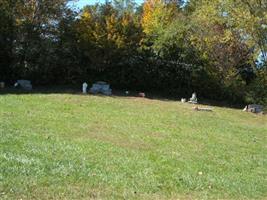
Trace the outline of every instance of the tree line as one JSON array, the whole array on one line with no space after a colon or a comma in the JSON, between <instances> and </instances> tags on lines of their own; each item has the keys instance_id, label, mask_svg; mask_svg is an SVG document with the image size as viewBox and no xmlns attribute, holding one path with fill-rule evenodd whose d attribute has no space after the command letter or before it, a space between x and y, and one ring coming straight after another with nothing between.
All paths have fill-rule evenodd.
<instances>
[{"instance_id":1,"label":"tree line","mask_svg":"<svg viewBox=\"0 0 267 200\"><path fill-rule=\"evenodd\" d=\"M0 0L0 80L11 83L18 79L30 79L35 84L41 85L72 84L80 84L85 81L91 83L98 80L103 80L109 82L113 88L132 90L155 91L176 97L188 95L195 91L202 97L217 100L225 100L237 103L258 103L267 104L267 0L167 0L145 0L143 4L139 5L133 0L113 0L100 4L90 5L78 10L70 6L71 0Z\"/></svg>"}]
</instances>

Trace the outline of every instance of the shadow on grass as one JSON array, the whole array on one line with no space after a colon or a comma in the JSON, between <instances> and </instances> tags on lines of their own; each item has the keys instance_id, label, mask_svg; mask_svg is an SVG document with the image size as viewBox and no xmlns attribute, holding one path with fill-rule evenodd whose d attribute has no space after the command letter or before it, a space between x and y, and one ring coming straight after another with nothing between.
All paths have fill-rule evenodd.
<instances>
[{"instance_id":1,"label":"shadow on grass","mask_svg":"<svg viewBox=\"0 0 267 200\"><path fill-rule=\"evenodd\" d=\"M64 94L79 95L84 96L81 91L83 89L77 86L47 86L45 87L37 87L30 91L25 90L12 87L8 87L3 89L0 89L0 95L22 95L43 94ZM244 107L244 105L233 104L229 104L229 102L215 101L214 100L202 99L199 103L202 105L211 106L224 107L233 108L237 108L239 109ZM177 97L158 94L154 92L147 92L146 95L145 99L157 100L162 101L170 102L171 101L176 102L180 102L181 97ZM97 96L103 98L108 98L106 97L115 98L142 98L138 96L139 92L135 91L131 91L127 96L125 92L126 91L118 90L113 90L113 94L111 96L107 96L99 94L95 94L94 96ZM88 95L92 95L94 94L90 94Z\"/></svg>"}]
</instances>

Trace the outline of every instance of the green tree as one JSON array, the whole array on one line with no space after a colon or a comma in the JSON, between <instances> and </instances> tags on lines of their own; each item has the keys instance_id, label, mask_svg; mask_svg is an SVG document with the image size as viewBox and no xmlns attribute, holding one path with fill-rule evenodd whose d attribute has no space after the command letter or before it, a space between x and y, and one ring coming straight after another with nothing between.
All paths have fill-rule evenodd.
<instances>
[{"instance_id":1,"label":"green tree","mask_svg":"<svg viewBox=\"0 0 267 200\"><path fill-rule=\"evenodd\" d=\"M0 0L0 52L0 69L1 71L0 76L0 80L8 81L8 79L12 78L11 74L12 72L10 65L11 67L13 57L12 56L13 43L15 35L15 27L14 10L14 6L16 2L17 1Z\"/></svg>"},{"instance_id":2,"label":"green tree","mask_svg":"<svg viewBox=\"0 0 267 200\"><path fill-rule=\"evenodd\" d=\"M79 40L79 46L84 56L88 62L86 64L91 70L91 74L96 74L104 79L107 74L111 74L108 76L116 76L115 72L118 76L113 80L119 79L124 82L126 81L125 75L129 69L129 65L132 61L134 56L138 53L139 44L142 37L142 32L138 18L134 12L126 10L123 12L109 3L108 4L89 6L85 7L81 13L81 17L77 22L77 32Z\"/></svg>"},{"instance_id":3,"label":"green tree","mask_svg":"<svg viewBox=\"0 0 267 200\"><path fill-rule=\"evenodd\" d=\"M8 34L10 38L9 41L12 48L12 63L9 63L8 67L12 72L10 73L14 74L14 78L30 78L33 80L38 78L44 80L49 78L51 74L50 72L53 65L53 61L55 58L55 47L58 40L58 24L64 17L64 13L68 10L67 5L69 0L42 1L36 0L24 0L4 1L2 0L0 6L5 12L8 17L10 26L12 23L12 30Z\"/></svg>"}]
</instances>

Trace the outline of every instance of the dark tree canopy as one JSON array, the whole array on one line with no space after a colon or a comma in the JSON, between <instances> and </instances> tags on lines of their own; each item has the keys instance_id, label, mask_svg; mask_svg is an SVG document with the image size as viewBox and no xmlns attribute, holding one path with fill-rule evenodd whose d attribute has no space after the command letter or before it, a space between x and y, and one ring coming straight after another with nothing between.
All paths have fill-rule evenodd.
<instances>
[{"instance_id":1,"label":"dark tree canopy","mask_svg":"<svg viewBox=\"0 0 267 200\"><path fill-rule=\"evenodd\" d=\"M30 79L36 84L79 84L84 81L92 82L98 80L104 80L110 82L115 88L136 90L155 91L178 97L197 91L200 96L211 99L233 101L237 103L247 102L266 103L267 89L267 0L192 0L188 1L174 0L146 0L142 5L138 5L134 0L119 0L107 1L103 4L97 4L84 7L81 11L77 12L69 6L70 0L0 0L0 80L12 83L17 79Z\"/></svg>"}]
</instances>

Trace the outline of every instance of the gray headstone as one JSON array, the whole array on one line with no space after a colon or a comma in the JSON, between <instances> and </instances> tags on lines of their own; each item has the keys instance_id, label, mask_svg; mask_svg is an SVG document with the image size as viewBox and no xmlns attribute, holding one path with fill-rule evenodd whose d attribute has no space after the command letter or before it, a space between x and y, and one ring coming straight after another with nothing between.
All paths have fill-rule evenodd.
<instances>
[{"instance_id":1,"label":"gray headstone","mask_svg":"<svg viewBox=\"0 0 267 200\"><path fill-rule=\"evenodd\" d=\"M247 110L248 112L259 113L263 111L263 106L261 105L255 104L251 104L247 106Z\"/></svg>"},{"instance_id":2,"label":"gray headstone","mask_svg":"<svg viewBox=\"0 0 267 200\"><path fill-rule=\"evenodd\" d=\"M5 88L5 82L0 82L0 87L1 89Z\"/></svg>"},{"instance_id":3,"label":"gray headstone","mask_svg":"<svg viewBox=\"0 0 267 200\"><path fill-rule=\"evenodd\" d=\"M112 94L112 90L110 89L110 85L105 82L101 81L98 82L92 85L91 89L90 87L90 92L94 94L101 93L105 95L110 95Z\"/></svg>"},{"instance_id":4,"label":"gray headstone","mask_svg":"<svg viewBox=\"0 0 267 200\"><path fill-rule=\"evenodd\" d=\"M17 86L18 85L23 89L28 90L32 90L32 86L31 81L27 80L18 80L17 82Z\"/></svg>"}]
</instances>

